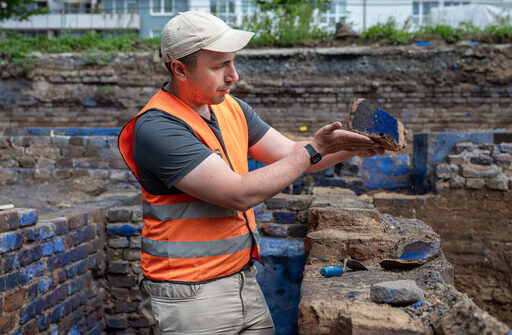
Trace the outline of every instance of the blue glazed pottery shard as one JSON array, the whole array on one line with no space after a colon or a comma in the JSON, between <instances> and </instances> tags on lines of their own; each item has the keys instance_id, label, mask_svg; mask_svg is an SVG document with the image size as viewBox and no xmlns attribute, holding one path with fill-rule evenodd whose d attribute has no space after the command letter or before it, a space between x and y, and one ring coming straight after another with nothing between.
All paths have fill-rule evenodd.
<instances>
[{"instance_id":1,"label":"blue glazed pottery shard","mask_svg":"<svg viewBox=\"0 0 512 335\"><path fill-rule=\"evenodd\" d=\"M385 150L396 151L400 151L404 146L404 128L403 124L392 116L370 102L363 98L359 98L353 103L348 122L348 130L370 137L380 144Z\"/></svg>"}]
</instances>

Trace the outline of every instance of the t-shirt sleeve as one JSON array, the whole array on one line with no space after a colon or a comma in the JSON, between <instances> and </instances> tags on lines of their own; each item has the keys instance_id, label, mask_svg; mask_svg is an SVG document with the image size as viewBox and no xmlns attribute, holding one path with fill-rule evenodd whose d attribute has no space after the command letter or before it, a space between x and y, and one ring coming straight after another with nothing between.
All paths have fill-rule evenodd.
<instances>
[{"instance_id":1,"label":"t-shirt sleeve","mask_svg":"<svg viewBox=\"0 0 512 335\"><path fill-rule=\"evenodd\" d=\"M243 101L235 97L233 97L238 103L242 109L244 113L246 120L248 128L248 147L250 147L258 142L267 132L270 128L270 126L260 118L250 105Z\"/></svg>"},{"instance_id":2,"label":"t-shirt sleeve","mask_svg":"<svg viewBox=\"0 0 512 335\"><path fill-rule=\"evenodd\" d=\"M179 119L162 111L156 110L146 112L136 122L134 130L134 158L141 180L143 187L146 181L148 184L154 183L154 177L158 178L165 186L169 189L177 182L213 153L207 146L198 139L194 132L186 123Z\"/></svg>"}]
</instances>

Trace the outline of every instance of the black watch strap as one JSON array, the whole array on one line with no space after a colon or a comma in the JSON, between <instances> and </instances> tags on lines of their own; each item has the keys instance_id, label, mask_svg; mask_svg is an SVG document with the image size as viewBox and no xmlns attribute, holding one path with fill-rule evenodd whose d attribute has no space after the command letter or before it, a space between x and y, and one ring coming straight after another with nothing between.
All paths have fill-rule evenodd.
<instances>
[{"instance_id":1,"label":"black watch strap","mask_svg":"<svg viewBox=\"0 0 512 335\"><path fill-rule=\"evenodd\" d=\"M310 144L308 144L304 146L308 152L310 156L310 160L311 164L315 164L317 163L322 159L322 155L315 150Z\"/></svg>"}]
</instances>

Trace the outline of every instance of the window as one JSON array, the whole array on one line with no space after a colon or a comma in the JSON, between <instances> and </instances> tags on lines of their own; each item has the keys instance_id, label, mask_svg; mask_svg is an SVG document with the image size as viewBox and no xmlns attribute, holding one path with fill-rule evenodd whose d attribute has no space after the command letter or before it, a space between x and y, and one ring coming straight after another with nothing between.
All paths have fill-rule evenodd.
<instances>
[{"instance_id":1,"label":"window","mask_svg":"<svg viewBox=\"0 0 512 335\"><path fill-rule=\"evenodd\" d=\"M321 21L322 24L334 25L336 23L344 20L346 16L346 1L334 0L331 3L330 9L322 14Z\"/></svg>"},{"instance_id":2,"label":"window","mask_svg":"<svg viewBox=\"0 0 512 335\"><path fill-rule=\"evenodd\" d=\"M125 0L124 3L124 13L137 13L137 0Z\"/></svg>"},{"instance_id":3,"label":"window","mask_svg":"<svg viewBox=\"0 0 512 335\"><path fill-rule=\"evenodd\" d=\"M150 38L160 37L161 35L161 30L159 29L153 29L151 30L150 31Z\"/></svg>"},{"instance_id":4,"label":"window","mask_svg":"<svg viewBox=\"0 0 512 335\"><path fill-rule=\"evenodd\" d=\"M251 0L242 0L242 20L245 21L251 19L256 13L256 7L253 1Z\"/></svg>"},{"instance_id":5,"label":"window","mask_svg":"<svg viewBox=\"0 0 512 335\"><path fill-rule=\"evenodd\" d=\"M174 14L174 9L175 7L174 0L150 0L151 2L151 6L150 13L153 15L165 15Z\"/></svg>"},{"instance_id":6,"label":"window","mask_svg":"<svg viewBox=\"0 0 512 335\"><path fill-rule=\"evenodd\" d=\"M413 1L413 23L420 25L428 25L430 22L430 10L439 6L439 1Z\"/></svg>"},{"instance_id":7,"label":"window","mask_svg":"<svg viewBox=\"0 0 512 335\"><path fill-rule=\"evenodd\" d=\"M440 6L441 8L465 5L469 5L469 2L451 1L437 2L439 1L413 1L413 23L420 25L427 25L431 23L431 9L436 8Z\"/></svg>"},{"instance_id":8,"label":"window","mask_svg":"<svg viewBox=\"0 0 512 335\"><path fill-rule=\"evenodd\" d=\"M210 5L210 12L224 21L228 24L232 24L236 23L235 4L235 0L211 0Z\"/></svg>"}]
</instances>

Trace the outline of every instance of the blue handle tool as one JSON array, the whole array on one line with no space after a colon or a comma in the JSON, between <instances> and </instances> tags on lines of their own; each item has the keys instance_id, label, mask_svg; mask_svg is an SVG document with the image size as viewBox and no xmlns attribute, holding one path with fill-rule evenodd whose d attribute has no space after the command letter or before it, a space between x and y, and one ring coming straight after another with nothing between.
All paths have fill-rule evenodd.
<instances>
[{"instance_id":1,"label":"blue handle tool","mask_svg":"<svg viewBox=\"0 0 512 335\"><path fill-rule=\"evenodd\" d=\"M323 267L320 272L322 276L326 277L339 276L343 274L344 270L342 267L330 266L326 266L328 267Z\"/></svg>"}]
</instances>

